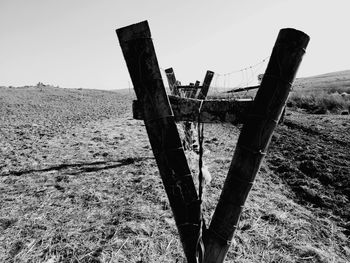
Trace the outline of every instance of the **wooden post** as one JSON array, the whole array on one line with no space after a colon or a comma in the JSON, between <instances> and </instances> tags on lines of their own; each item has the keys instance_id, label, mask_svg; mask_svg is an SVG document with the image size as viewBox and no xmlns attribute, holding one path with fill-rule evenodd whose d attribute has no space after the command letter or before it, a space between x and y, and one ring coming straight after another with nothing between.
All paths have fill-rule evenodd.
<instances>
[{"instance_id":1,"label":"wooden post","mask_svg":"<svg viewBox=\"0 0 350 263\"><path fill-rule=\"evenodd\" d=\"M169 86L169 88L171 92L171 94L176 96L180 96L180 93L178 89L177 88L177 83L175 75L173 68L169 68L165 70L165 71L167 78Z\"/></svg>"},{"instance_id":2,"label":"wooden post","mask_svg":"<svg viewBox=\"0 0 350 263\"><path fill-rule=\"evenodd\" d=\"M186 121L186 122L183 123L184 133L184 142L183 144L185 149L190 150L192 150L194 141L193 137L195 132L194 131L193 126L191 122ZM195 84L194 83L190 83L189 86L193 88L185 91L185 97L188 98L193 98L195 88Z\"/></svg>"},{"instance_id":3,"label":"wooden post","mask_svg":"<svg viewBox=\"0 0 350 263\"><path fill-rule=\"evenodd\" d=\"M143 112L145 125L152 148L160 173L174 216L186 257L189 263L195 263L196 259L195 255L196 247L199 235L200 215L200 206L198 197L181 143L172 112L161 76L153 44L149 27L147 21L139 23L116 30L120 44L134 87L137 98L143 106Z\"/></svg>"},{"instance_id":4,"label":"wooden post","mask_svg":"<svg viewBox=\"0 0 350 263\"><path fill-rule=\"evenodd\" d=\"M194 83L190 83L189 85L189 89L183 90L184 94L185 99L186 98L190 98L190 95L193 90L194 86Z\"/></svg>"},{"instance_id":5,"label":"wooden post","mask_svg":"<svg viewBox=\"0 0 350 263\"><path fill-rule=\"evenodd\" d=\"M236 147L229 171L220 198L209 227L204 238L205 248L204 263L219 263L223 262L228 250L240 217L244 204L268 147L273 131L277 124L285 104L293 81L309 40L309 36L302 32L297 30L288 28L280 31L273 49L272 54L261 84L254 101L252 109L248 118L241 131Z\"/></svg>"},{"instance_id":6,"label":"wooden post","mask_svg":"<svg viewBox=\"0 0 350 263\"><path fill-rule=\"evenodd\" d=\"M214 75L214 72L208 70L206 73L206 75L203 82L202 88L198 95L198 99L205 99L208 93L209 88Z\"/></svg>"},{"instance_id":7,"label":"wooden post","mask_svg":"<svg viewBox=\"0 0 350 263\"><path fill-rule=\"evenodd\" d=\"M193 89L189 96L189 98L196 98L197 96L197 92L198 94L197 89L199 87L200 81L197 80L194 85L196 88Z\"/></svg>"}]
</instances>

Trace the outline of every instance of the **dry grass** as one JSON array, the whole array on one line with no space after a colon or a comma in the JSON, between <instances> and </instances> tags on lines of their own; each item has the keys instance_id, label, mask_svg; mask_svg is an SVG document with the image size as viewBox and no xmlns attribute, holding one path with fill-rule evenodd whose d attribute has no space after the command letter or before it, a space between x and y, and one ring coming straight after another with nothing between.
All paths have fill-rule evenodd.
<instances>
[{"instance_id":1,"label":"dry grass","mask_svg":"<svg viewBox=\"0 0 350 263\"><path fill-rule=\"evenodd\" d=\"M0 89L2 102L0 106L2 117L0 140L1 146L0 189L0 262L165 262L185 262L174 222L142 122L133 120L130 113L131 103L130 96L110 92L65 90L60 89L40 90L32 89L20 92L14 89ZM268 163L264 163L247 203L233 244L228 255L228 262L348 262L350 258L350 246L349 241L331 213L321 212L310 204L303 205L294 201L295 195L269 167ZM206 189L205 216L208 221L217 202L240 129L232 126L205 125L205 159L213 178L211 185ZM196 174L196 161L190 158L192 171Z\"/></svg>"}]
</instances>

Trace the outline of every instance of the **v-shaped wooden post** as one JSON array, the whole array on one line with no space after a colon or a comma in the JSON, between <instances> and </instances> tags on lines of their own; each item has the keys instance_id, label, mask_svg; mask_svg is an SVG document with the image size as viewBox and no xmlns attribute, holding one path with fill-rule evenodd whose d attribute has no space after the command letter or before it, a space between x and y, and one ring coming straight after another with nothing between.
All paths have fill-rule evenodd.
<instances>
[{"instance_id":1,"label":"v-shaped wooden post","mask_svg":"<svg viewBox=\"0 0 350 263\"><path fill-rule=\"evenodd\" d=\"M234 155L231 164L220 198L208 230L204 234L204 240L205 254L202 262L197 262L196 253L199 236L200 216L200 204L176 126L172 109L169 102L161 76L147 21L118 29L117 33L138 100L139 114L144 120L154 155L169 199L186 257L189 263L223 263L245 202L266 151L287 99L293 81L309 40L308 36L303 32L293 29L282 29L279 34L261 84L252 106L249 111L238 140Z\"/></svg>"}]
</instances>

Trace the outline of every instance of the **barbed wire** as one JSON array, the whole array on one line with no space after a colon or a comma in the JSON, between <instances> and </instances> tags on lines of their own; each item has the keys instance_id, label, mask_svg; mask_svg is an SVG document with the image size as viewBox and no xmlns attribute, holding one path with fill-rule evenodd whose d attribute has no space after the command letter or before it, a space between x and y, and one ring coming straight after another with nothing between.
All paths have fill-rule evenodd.
<instances>
[{"instance_id":1,"label":"barbed wire","mask_svg":"<svg viewBox=\"0 0 350 263\"><path fill-rule=\"evenodd\" d=\"M214 73L214 80L211 86L211 91L214 93L221 93L228 90L232 90L257 85L259 84L259 80L258 75L263 74L267 66L267 62L270 56L269 56L252 65L242 68L238 70L234 70L223 74L221 73ZM229 97L235 97L235 94L232 93L227 95ZM245 95L249 94L247 91Z\"/></svg>"},{"instance_id":2,"label":"barbed wire","mask_svg":"<svg viewBox=\"0 0 350 263\"><path fill-rule=\"evenodd\" d=\"M242 72L249 69L256 67L262 64L267 61L268 58L270 58L270 56L265 57L263 60L262 60L257 63L244 68L243 68L229 72L225 73L215 73L220 76L227 75L236 74L234 73Z\"/></svg>"}]
</instances>

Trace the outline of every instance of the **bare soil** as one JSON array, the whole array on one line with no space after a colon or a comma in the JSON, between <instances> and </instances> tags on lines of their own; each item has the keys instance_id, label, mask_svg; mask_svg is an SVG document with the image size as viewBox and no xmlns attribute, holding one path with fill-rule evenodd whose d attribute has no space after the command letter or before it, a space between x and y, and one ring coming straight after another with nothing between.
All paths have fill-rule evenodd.
<instances>
[{"instance_id":1,"label":"bare soil","mask_svg":"<svg viewBox=\"0 0 350 263\"><path fill-rule=\"evenodd\" d=\"M345 228L344 233L350 236L350 206L349 202L350 192L350 182L349 178L350 174L350 120L349 116L338 115L314 115L292 112L288 117L284 124L279 127L273 138L269 155L267 159L269 166L293 191L298 202L305 205L311 204L319 208L318 213L333 217L339 224Z\"/></svg>"},{"instance_id":2,"label":"bare soil","mask_svg":"<svg viewBox=\"0 0 350 263\"><path fill-rule=\"evenodd\" d=\"M0 88L0 205L0 262L185 262L172 215L151 150L143 123L131 118L131 102L133 95L126 92L116 92L27 87L23 88ZM349 223L349 130L349 116L313 115L292 112L278 128L273 138L269 152L261 168L249 197L226 262L350 262ZM218 199L234 150L240 127L228 125L205 125L205 159L213 178L205 193L204 211L206 220L209 220ZM197 164L192 155L187 153L195 177Z\"/></svg>"}]
</instances>

